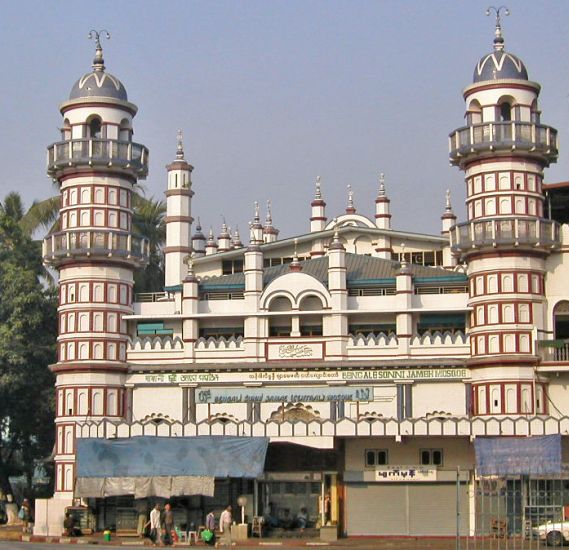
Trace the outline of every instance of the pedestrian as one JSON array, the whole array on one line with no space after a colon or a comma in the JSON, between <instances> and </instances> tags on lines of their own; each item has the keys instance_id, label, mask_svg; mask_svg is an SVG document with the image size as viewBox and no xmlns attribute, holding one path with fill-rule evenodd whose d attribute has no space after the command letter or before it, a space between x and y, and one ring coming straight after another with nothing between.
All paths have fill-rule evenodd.
<instances>
[{"instance_id":1,"label":"pedestrian","mask_svg":"<svg viewBox=\"0 0 569 550\"><path fill-rule=\"evenodd\" d=\"M223 546L230 547L232 542L231 539L232 512L232 508L229 504L222 513L220 517L220 526L221 538L220 542Z\"/></svg>"},{"instance_id":2,"label":"pedestrian","mask_svg":"<svg viewBox=\"0 0 569 550\"><path fill-rule=\"evenodd\" d=\"M150 517L148 522L144 525L144 529L150 526L149 537L154 545L152 546L157 546L160 540L161 532L161 514L160 505L156 502L155 506L150 513Z\"/></svg>"},{"instance_id":3,"label":"pedestrian","mask_svg":"<svg viewBox=\"0 0 569 550\"><path fill-rule=\"evenodd\" d=\"M208 533L206 537L202 537L204 541L207 545L215 546L217 547L215 532L215 528L216 524L213 510L211 510L206 517L205 523L206 531L209 531L211 534L211 538Z\"/></svg>"},{"instance_id":4,"label":"pedestrian","mask_svg":"<svg viewBox=\"0 0 569 550\"><path fill-rule=\"evenodd\" d=\"M164 532L163 535L163 543L166 545L172 545L173 542L172 533L174 529L174 516L171 507L170 503L166 503L164 513L162 517L162 523Z\"/></svg>"},{"instance_id":5,"label":"pedestrian","mask_svg":"<svg viewBox=\"0 0 569 550\"><path fill-rule=\"evenodd\" d=\"M19 519L22 520L23 525L22 527L22 531L25 535L31 532L30 526L32 522L32 513L30 504L28 499L24 499L22 505L18 514Z\"/></svg>"}]
</instances>

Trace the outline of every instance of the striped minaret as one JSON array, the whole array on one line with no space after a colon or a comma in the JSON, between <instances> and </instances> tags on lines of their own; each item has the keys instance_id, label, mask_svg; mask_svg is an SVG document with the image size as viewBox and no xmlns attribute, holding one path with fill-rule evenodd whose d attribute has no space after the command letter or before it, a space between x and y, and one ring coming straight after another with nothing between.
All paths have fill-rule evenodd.
<instances>
[{"instance_id":1,"label":"striped minaret","mask_svg":"<svg viewBox=\"0 0 569 550\"><path fill-rule=\"evenodd\" d=\"M546 414L545 384L535 376L537 333L544 328L544 277L546 256L559 244L558 225L544 218L543 169L557 159L557 131L541 123L538 102L540 85L528 79L527 71L521 60L505 50L500 20L501 8L496 13L496 29L493 51L481 59L475 67L474 80L464 91L466 106L466 125L450 135L450 161L465 172L468 222L449 228L453 250L467 263L470 289L469 305L472 309L470 328L472 383L472 413L476 415Z\"/></svg>"},{"instance_id":2,"label":"striped minaret","mask_svg":"<svg viewBox=\"0 0 569 550\"><path fill-rule=\"evenodd\" d=\"M105 71L99 33L93 32L89 35L96 41L96 53L92 71L77 81L69 97L60 107L63 118L62 140L48 147L48 173L61 188L60 231L47 237L44 242L44 262L59 271L59 309L58 362L51 367L56 376L56 410L55 497L66 500L73 497L75 474L75 423L106 418L118 420L127 416L129 396L125 387L127 331L123 315L132 314L133 290L133 270L146 264L148 253L147 243L132 235L132 191L137 181L146 177L148 169L148 149L132 141L132 121L138 108L128 101L125 88L118 79Z\"/></svg>"}]
</instances>

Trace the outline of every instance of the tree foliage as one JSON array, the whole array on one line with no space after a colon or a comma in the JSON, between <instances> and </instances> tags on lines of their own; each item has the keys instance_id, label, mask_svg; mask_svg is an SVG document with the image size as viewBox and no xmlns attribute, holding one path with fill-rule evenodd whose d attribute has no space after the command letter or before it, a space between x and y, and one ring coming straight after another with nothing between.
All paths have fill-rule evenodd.
<instances>
[{"instance_id":1,"label":"tree foliage","mask_svg":"<svg viewBox=\"0 0 569 550\"><path fill-rule=\"evenodd\" d=\"M9 490L8 476L26 474L30 486L35 460L50 455L53 445L53 419L54 415L53 376L47 367L55 361L55 345L57 332L56 299L55 291L42 285L40 279L42 273L41 252L37 244L23 231L18 219L17 210L2 208L0 212L0 482L4 491Z\"/></svg>"}]
</instances>

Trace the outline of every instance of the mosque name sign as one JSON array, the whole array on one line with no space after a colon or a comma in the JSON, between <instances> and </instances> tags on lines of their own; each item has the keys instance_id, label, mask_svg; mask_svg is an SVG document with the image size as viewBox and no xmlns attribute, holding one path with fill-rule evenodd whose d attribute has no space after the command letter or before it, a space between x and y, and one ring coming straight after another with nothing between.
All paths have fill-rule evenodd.
<instances>
[{"instance_id":1,"label":"mosque name sign","mask_svg":"<svg viewBox=\"0 0 569 550\"><path fill-rule=\"evenodd\" d=\"M241 384L250 382L262 384L267 383L301 383L305 382L322 383L332 382L365 384L372 382L397 383L399 381L442 381L463 380L470 377L469 369L457 367L447 368L412 368L352 370L342 369L320 370L262 370L250 372L227 372L176 373L172 372L141 374L131 374L128 381L135 384L194 384L198 386L205 384L226 383Z\"/></svg>"},{"instance_id":2,"label":"mosque name sign","mask_svg":"<svg viewBox=\"0 0 569 550\"><path fill-rule=\"evenodd\" d=\"M309 387L302 388L262 388L226 389L206 388L196 391L196 403L201 404L258 403L286 403L309 402L354 401L372 401L374 395L373 388L366 387L319 388Z\"/></svg>"},{"instance_id":3,"label":"mosque name sign","mask_svg":"<svg viewBox=\"0 0 569 550\"><path fill-rule=\"evenodd\" d=\"M267 360L302 360L323 359L324 355L324 345L322 342L312 343L291 343L267 344Z\"/></svg>"},{"instance_id":4,"label":"mosque name sign","mask_svg":"<svg viewBox=\"0 0 569 550\"><path fill-rule=\"evenodd\" d=\"M387 466L376 470L375 475L377 481L382 482L428 482L437 480L437 470L432 468L426 468L423 466Z\"/></svg>"}]
</instances>

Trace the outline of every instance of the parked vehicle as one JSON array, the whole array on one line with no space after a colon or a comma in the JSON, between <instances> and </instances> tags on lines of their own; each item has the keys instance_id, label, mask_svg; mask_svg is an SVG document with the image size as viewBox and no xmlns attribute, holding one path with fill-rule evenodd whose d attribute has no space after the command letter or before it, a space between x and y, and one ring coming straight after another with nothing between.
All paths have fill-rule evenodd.
<instances>
[{"instance_id":1,"label":"parked vehicle","mask_svg":"<svg viewBox=\"0 0 569 550\"><path fill-rule=\"evenodd\" d=\"M533 528L533 535L543 541L545 541L548 546L553 546L557 547L562 545L569 541L569 520L565 521L559 522L547 522Z\"/></svg>"}]
</instances>

